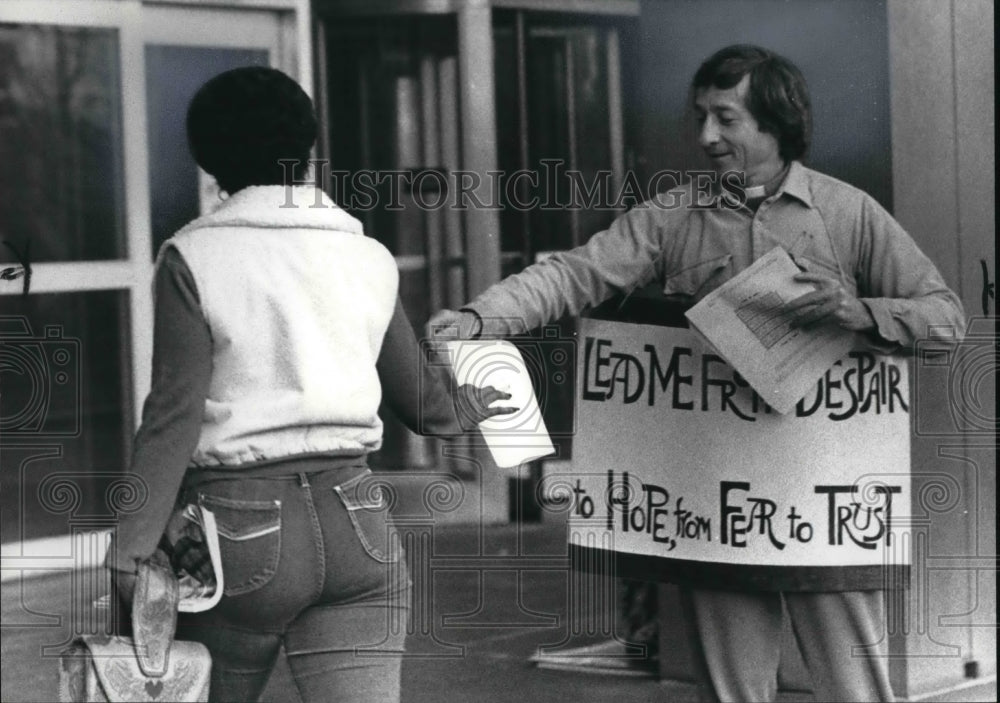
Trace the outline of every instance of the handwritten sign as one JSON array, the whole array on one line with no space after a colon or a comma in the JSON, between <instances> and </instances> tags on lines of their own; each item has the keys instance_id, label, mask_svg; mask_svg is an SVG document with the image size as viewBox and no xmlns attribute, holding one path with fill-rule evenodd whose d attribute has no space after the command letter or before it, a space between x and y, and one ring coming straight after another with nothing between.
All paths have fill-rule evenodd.
<instances>
[{"instance_id":1,"label":"handwritten sign","mask_svg":"<svg viewBox=\"0 0 1000 703\"><path fill-rule=\"evenodd\" d=\"M572 474L546 479L560 481L571 500L570 545L583 564L594 563L613 551L620 575L730 587L782 590L852 590L903 586L908 578L908 541L904 524L910 502L908 385L906 364L868 351L852 351L829 370L791 412L783 416L769 408L729 366L686 329L583 320L578 353L578 419Z\"/></svg>"}]
</instances>

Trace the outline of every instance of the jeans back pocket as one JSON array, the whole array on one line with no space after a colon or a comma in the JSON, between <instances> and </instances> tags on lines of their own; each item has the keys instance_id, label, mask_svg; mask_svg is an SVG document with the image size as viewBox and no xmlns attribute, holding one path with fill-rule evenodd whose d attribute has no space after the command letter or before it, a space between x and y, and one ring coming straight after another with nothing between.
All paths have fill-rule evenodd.
<instances>
[{"instance_id":1,"label":"jeans back pocket","mask_svg":"<svg viewBox=\"0 0 1000 703\"><path fill-rule=\"evenodd\" d=\"M281 544L281 504L280 500L262 501L253 501L219 497L201 493L199 497L199 504L213 512L217 525L223 571L223 593L227 596L234 596L248 593L264 587L273 577L279 564Z\"/></svg>"},{"instance_id":2,"label":"jeans back pocket","mask_svg":"<svg viewBox=\"0 0 1000 703\"><path fill-rule=\"evenodd\" d=\"M365 472L333 488L343 503L359 540L369 556L381 563L391 563L399 561L401 548L389 514L389 501L385 498L381 486L374 480L370 471Z\"/></svg>"}]
</instances>

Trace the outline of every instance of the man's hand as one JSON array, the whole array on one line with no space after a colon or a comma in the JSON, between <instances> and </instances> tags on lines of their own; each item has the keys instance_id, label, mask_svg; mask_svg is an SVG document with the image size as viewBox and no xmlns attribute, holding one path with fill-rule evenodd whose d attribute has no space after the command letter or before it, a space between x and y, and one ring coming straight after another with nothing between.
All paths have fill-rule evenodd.
<instances>
[{"instance_id":1,"label":"man's hand","mask_svg":"<svg viewBox=\"0 0 1000 703\"><path fill-rule=\"evenodd\" d=\"M840 281L822 274L804 272L794 276L795 281L815 284L817 290L803 295L785 304L783 311L794 316L791 327L810 328L833 322L845 329L862 332L875 329L876 323L869 310L861 301L846 290Z\"/></svg>"},{"instance_id":2,"label":"man's hand","mask_svg":"<svg viewBox=\"0 0 1000 703\"><path fill-rule=\"evenodd\" d=\"M517 412L519 408L507 406L490 407L491 404L498 400L509 400L512 396L491 386L479 388L471 384L464 384L457 389L455 400L456 411L460 425L465 432L476 428L483 420L500 415L508 415Z\"/></svg>"},{"instance_id":3,"label":"man's hand","mask_svg":"<svg viewBox=\"0 0 1000 703\"><path fill-rule=\"evenodd\" d=\"M431 317L427 324L428 339L445 339L466 340L478 338L482 331L482 320L473 312L443 309Z\"/></svg>"}]
</instances>

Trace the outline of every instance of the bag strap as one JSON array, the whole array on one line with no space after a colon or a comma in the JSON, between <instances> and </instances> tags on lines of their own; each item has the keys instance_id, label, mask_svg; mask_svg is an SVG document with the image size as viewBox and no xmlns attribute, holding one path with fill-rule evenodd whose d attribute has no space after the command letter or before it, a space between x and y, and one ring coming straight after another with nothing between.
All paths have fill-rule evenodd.
<instances>
[{"instance_id":1,"label":"bag strap","mask_svg":"<svg viewBox=\"0 0 1000 703\"><path fill-rule=\"evenodd\" d=\"M133 637L137 661L144 674L151 677L162 677L168 669L170 649L176 630L179 596L179 588L176 576L172 568L152 560L145 560L139 564L133 597L132 614Z\"/></svg>"}]
</instances>

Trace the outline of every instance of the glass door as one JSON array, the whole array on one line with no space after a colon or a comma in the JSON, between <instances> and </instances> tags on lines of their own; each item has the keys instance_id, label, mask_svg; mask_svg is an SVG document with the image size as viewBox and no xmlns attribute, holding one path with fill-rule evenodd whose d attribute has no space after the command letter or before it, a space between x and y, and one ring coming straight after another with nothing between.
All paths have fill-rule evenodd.
<instances>
[{"instance_id":1,"label":"glass door","mask_svg":"<svg viewBox=\"0 0 1000 703\"><path fill-rule=\"evenodd\" d=\"M504 173L525 173L533 175L516 179L516 188L502 189L502 256L505 276L520 270L545 253L573 248L609 224L624 208L618 196L625 174L626 119L623 113L622 36L633 27L627 19L521 10L496 10L494 20L497 122L499 166Z\"/></svg>"},{"instance_id":2,"label":"glass door","mask_svg":"<svg viewBox=\"0 0 1000 703\"><path fill-rule=\"evenodd\" d=\"M146 272L136 258L146 231L141 180L145 173L145 155L141 147L141 113L128 98L138 84L136 68L126 58L138 39L138 7L115 2L64 3L11 1L0 4L0 285L0 542L22 555L24 541L69 533L73 524L110 518L108 500L127 461L134 414L135 313L144 307L137 292Z\"/></svg>"},{"instance_id":3,"label":"glass door","mask_svg":"<svg viewBox=\"0 0 1000 703\"><path fill-rule=\"evenodd\" d=\"M631 65L627 39L635 26L629 18L497 8L493 27L496 82L498 165L504 174L523 174L500 191L502 277L517 273L550 253L576 247L610 224L625 208L620 196L625 177L626 145L630 142L631 122L623 108L623 93L628 85L621 65ZM554 332L535 330L519 348L532 367L540 371L535 387L547 426L559 451L559 460L572 457L575 363L563 355L538 356L534 339ZM558 321L558 338L569 339L575 334L575 319Z\"/></svg>"},{"instance_id":4,"label":"glass door","mask_svg":"<svg viewBox=\"0 0 1000 703\"><path fill-rule=\"evenodd\" d=\"M211 209L219 200L214 181L198 169L186 146L185 117L188 104L196 91L207 80L224 71L248 65L273 66L295 75L284 34L284 19L279 12L161 6L148 8L143 14L143 26L148 153L152 167L149 172L150 226L153 258L165 240L190 220Z\"/></svg>"},{"instance_id":5,"label":"glass door","mask_svg":"<svg viewBox=\"0 0 1000 703\"><path fill-rule=\"evenodd\" d=\"M0 5L0 467L0 525L5 567L39 554L51 565L69 555L75 564L95 557L101 546L84 556L66 542L46 540L111 527L115 513L142 499L141 490L123 478L142 401L149 388L152 350L152 280L154 255L161 242L216 200L187 153L184 125L187 103L201 82L226 69L247 64L273 65L301 79L297 68L309 53L295 42L297 4L274 2L278 10L251 9L235 1L230 8L104 0L4 0Z\"/></svg>"},{"instance_id":6,"label":"glass door","mask_svg":"<svg viewBox=\"0 0 1000 703\"><path fill-rule=\"evenodd\" d=\"M453 195L450 185L460 166L460 148L457 24L453 15L330 21L323 26L324 66L328 139L330 163L322 183L340 205L363 221L366 233L382 242L394 254L400 274L400 296L411 323L419 331L430 314L443 307L456 307L465 301L467 258L463 213L448 202ZM383 449L371 459L374 466L383 469L426 467L442 461L434 441L412 434L385 405L379 412L385 423Z\"/></svg>"},{"instance_id":7,"label":"glass door","mask_svg":"<svg viewBox=\"0 0 1000 703\"><path fill-rule=\"evenodd\" d=\"M634 20L628 17L477 7L456 2L456 12L419 11L414 4L388 3L385 15L366 16L359 4L338 10L334 3L320 3L322 87L328 130L329 177L325 185L338 201L364 221L367 233L383 242L395 255L401 274L400 294L411 321L419 331L430 315L442 307L457 308L489 282L473 276L477 261L499 255L498 274L515 274L547 252L571 248L608 224L619 211L615 196L623 181L630 124L623 112L623 60L631 61L621 35L634 30ZM433 465L440 456L433 444L411 434L387 415L384 449L376 460L385 468ZM561 457L569 457L572 422L572 369L554 369L541 360L534 366L565 382L546 391L546 426L561 438ZM484 170L469 157L470 145L495 143L497 152ZM469 218L482 212L496 217L499 234ZM491 95L473 94L468 85L489 86ZM482 183L485 195L469 198L473 183ZM485 28L490 42L474 31ZM596 191L596 206L586 198ZM477 68L491 74L488 82Z\"/></svg>"}]
</instances>

